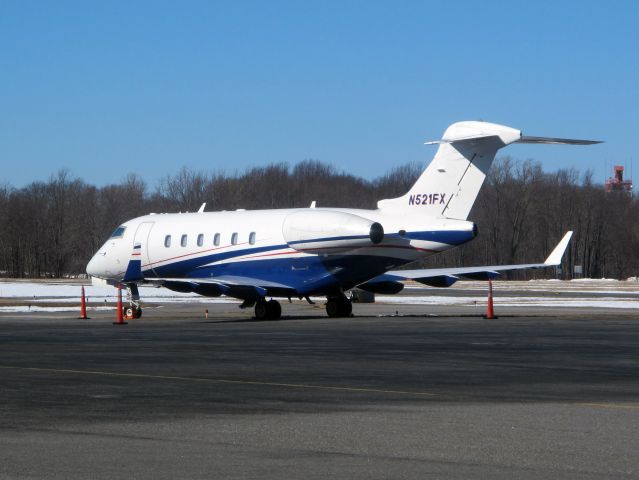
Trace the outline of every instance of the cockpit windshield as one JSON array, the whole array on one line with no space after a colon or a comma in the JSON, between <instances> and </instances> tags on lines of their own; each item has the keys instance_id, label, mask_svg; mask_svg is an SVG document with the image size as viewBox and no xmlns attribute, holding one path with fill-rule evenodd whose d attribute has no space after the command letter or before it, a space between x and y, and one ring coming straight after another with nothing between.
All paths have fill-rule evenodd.
<instances>
[{"instance_id":1,"label":"cockpit windshield","mask_svg":"<svg viewBox=\"0 0 639 480\"><path fill-rule=\"evenodd\" d=\"M111 233L110 239L120 238L123 237L126 227L122 226L120 226L116 228L112 234Z\"/></svg>"}]
</instances>

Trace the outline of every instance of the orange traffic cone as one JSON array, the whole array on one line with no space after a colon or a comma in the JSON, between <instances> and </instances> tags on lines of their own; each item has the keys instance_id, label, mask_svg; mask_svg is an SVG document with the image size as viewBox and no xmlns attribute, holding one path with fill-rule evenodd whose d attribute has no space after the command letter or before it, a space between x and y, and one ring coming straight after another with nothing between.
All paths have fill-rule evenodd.
<instances>
[{"instance_id":1,"label":"orange traffic cone","mask_svg":"<svg viewBox=\"0 0 639 480\"><path fill-rule=\"evenodd\" d=\"M117 308L117 321L112 323L115 325L126 325L127 323L128 322L124 322L123 315L122 293L122 291L121 287L118 287Z\"/></svg>"},{"instance_id":2,"label":"orange traffic cone","mask_svg":"<svg viewBox=\"0 0 639 480\"><path fill-rule=\"evenodd\" d=\"M494 319L499 318L495 315L494 310L493 303L492 280L490 279L489 278L488 283L489 288L488 291L487 312L484 318L489 319Z\"/></svg>"},{"instance_id":3,"label":"orange traffic cone","mask_svg":"<svg viewBox=\"0 0 639 480\"><path fill-rule=\"evenodd\" d=\"M85 291L84 286L82 286L81 291L81 300L80 311L80 315L79 319L90 319L87 315L86 306Z\"/></svg>"}]
</instances>

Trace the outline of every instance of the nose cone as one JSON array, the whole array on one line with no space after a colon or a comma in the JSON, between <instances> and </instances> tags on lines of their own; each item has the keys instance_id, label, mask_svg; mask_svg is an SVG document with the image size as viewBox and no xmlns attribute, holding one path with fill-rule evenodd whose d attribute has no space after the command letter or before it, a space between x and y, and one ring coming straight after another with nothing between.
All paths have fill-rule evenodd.
<instances>
[{"instance_id":1,"label":"nose cone","mask_svg":"<svg viewBox=\"0 0 639 480\"><path fill-rule=\"evenodd\" d=\"M107 275L104 255L100 253L96 253L89 262L86 267L86 271L88 275L95 277L101 278L105 278Z\"/></svg>"}]
</instances>

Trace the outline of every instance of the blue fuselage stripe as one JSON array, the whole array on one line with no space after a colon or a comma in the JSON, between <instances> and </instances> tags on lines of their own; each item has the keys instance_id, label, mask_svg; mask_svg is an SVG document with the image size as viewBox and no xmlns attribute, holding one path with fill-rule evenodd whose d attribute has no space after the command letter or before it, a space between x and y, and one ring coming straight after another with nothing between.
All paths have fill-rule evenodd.
<instances>
[{"instance_id":1,"label":"blue fuselage stripe","mask_svg":"<svg viewBox=\"0 0 639 480\"><path fill-rule=\"evenodd\" d=\"M413 260L381 255L332 255L328 256L308 255L283 258L270 258L266 257L215 264L221 261L256 254L276 251L288 248L291 244L367 238L366 236L343 236L341 237L328 237L268 246L247 248L184 258L145 270L145 275L163 278L194 278L213 279L219 276L242 276L281 284L289 286L301 294L320 293L329 291L336 288L348 289L388 270ZM386 237L408 240L430 241L453 246L464 243L473 238L472 232L458 231L432 231L428 232L407 232L403 235L391 234ZM406 248L406 245L397 245L396 248ZM383 247L394 248L387 244Z\"/></svg>"}]
</instances>

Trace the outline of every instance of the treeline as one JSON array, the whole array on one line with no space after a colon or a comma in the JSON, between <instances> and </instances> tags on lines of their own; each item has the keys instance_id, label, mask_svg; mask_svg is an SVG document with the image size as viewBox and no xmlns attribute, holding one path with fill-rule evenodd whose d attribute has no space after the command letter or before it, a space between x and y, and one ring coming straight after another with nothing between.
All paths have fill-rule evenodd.
<instances>
[{"instance_id":1,"label":"treeline","mask_svg":"<svg viewBox=\"0 0 639 480\"><path fill-rule=\"evenodd\" d=\"M409 164L394 169L384 176L371 181L347 174L321 162L308 160L291 167L281 163L255 168L235 174L197 172L186 168L164 179L152 190L139 175L130 175L117 184L97 187L75 177L67 171L61 171L46 182L34 182L23 188L0 187L0 273L12 277L55 277L82 274L88 261L114 228L128 219L152 212L196 211L205 201L207 211L220 210L307 207L314 199L320 207L375 208L377 200L402 195L408 190L422 171L422 165ZM518 162L506 157L497 160L469 218L478 224L480 235L474 241L458 249L433 257L422 265L484 265L538 261L544 258L565 231L574 229L575 235L564 261L563 277L570 278L575 265L581 265L585 277L625 278L639 273L639 229L635 221L639 212L639 202L624 194L606 194L601 186L593 183L591 174L568 169L546 174L538 163L532 161ZM553 276L553 271L525 275Z\"/></svg>"},{"instance_id":2,"label":"treeline","mask_svg":"<svg viewBox=\"0 0 639 480\"><path fill-rule=\"evenodd\" d=\"M561 278L568 279L576 277L625 279L639 274L639 200L623 192L606 193L601 185L593 182L591 170L581 173L573 168L552 173L543 172L540 163L530 160L517 162L506 156L495 162L469 218L479 225L479 237L462 248L434 257L433 261L440 265L490 265L537 262L545 258L565 232L573 230L574 234L563 260ZM552 269L511 273L510 278L547 278L553 275ZM576 265L581 267L582 274L574 275Z\"/></svg>"}]
</instances>

